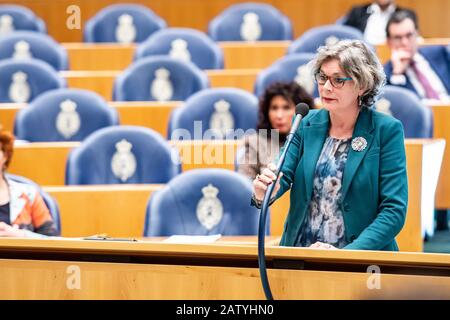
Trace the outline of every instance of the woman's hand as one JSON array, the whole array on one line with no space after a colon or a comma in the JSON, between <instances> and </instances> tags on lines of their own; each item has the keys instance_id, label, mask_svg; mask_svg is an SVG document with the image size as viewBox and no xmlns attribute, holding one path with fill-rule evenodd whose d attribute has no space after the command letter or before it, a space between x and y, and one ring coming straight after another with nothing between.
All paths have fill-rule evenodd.
<instances>
[{"instance_id":1,"label":"woman's hand","mask_svg":"<svg viewBox=\"0 0 450 320\"><path fill-rule=\"evenodd\" d=\"M315 244L310 245L310 248L320 249L331 250L335 250L339 249L337 248L332 245L320 242L313 243Z\"/></svg>"},{"instance_id":2,"label":"woman's hand","mask_svg":"<svg viewBox=\"0 0 450 320\"><path fill-rule=\"evenodd\" d=\"M19 229L19 226L15 224L16 225L11 226L3 222L0 222L0 237L25 237L25 230L21 229Z\"/></svg>"},{"instance_id":3,"label":"woman's hand","mask_svg":"<svg viewBox=\"0 0 450 320\"><path fill-rule=\"evenodd\" d=\"M270 163L267 167L262 170L256 177L253 181L253 187L256 200L262 201L265 193L269 185L275 181L276 177L274 172L276 169L276 164ZM275 187L273 191L273 195L277 193L280 187L279 181L284 173L280 173L279 178Z\"/></svg>"}]
</instances>

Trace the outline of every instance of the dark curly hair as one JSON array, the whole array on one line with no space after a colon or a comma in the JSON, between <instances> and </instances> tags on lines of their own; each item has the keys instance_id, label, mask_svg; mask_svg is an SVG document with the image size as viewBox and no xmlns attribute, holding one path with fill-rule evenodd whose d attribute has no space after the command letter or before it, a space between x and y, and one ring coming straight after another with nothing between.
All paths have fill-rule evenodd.
<instances>
[{"instance_id":1,"label":"dark curly hair","mask_svg":"<svg viewBox=\"0 0 450 320\"><path fill-rule=\"evenodd\" d=\"M14 139L14 135L8 131L2 130L1 126L0 128L0 143L1 151L3 151L3 155L6 159L4 166L3 170L4 169L8 168L10 162L12 158L13 152Z\"/></svg>"},{"instance_id":2,"label":"dark curly hair","mask_svg":"<svg viewBox=\"0 0 450 320\"><path fill-rule=\"evenodd\" d=\"M275 82L268 87L260 97L259 106L259 113L258 120L257 129L265 129L269 130L273 128L269 120L269 109L272 99L277 96L281 96L289 102L291 102L295 105L301 102L306 103L312 110L314 107L314 100L312 96L306 92L306 90L295 82ZM280 133L280 137L281 141L285 140L286 136Z\"/></svg>"}]
</instances>

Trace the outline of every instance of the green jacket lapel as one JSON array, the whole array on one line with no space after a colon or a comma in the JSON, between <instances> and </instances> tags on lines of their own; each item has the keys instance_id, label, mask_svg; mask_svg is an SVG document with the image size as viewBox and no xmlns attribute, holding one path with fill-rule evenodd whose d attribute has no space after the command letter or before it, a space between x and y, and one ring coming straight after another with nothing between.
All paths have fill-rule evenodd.
<instances>
[{"instance_id":1,"label":"green jacket lapel","mask_svg":"<svg viewBox=\"0 0 450 320\"><path fill-rule=\"evenodd\" d=\"M327 110L321 108L314 116L307 120L304 126L304 171L307 200L311 199L312 194L314 174L316 165L328 133L329 121L329 114Z\"/></svg>"},{"instance_id":2,"label":"green jacket lapel","mask_svg":"<svg viewBox=\"0 0 450 320\"><path fill-rule=\"evenodd\" d=\"M352 138L352 143L355 138L360 137L364 138L367 142L367 146L364 150L360 151L353 150L351 146L349 150L347 160L344 171L342 187L342 199L344 199L353 178L360 164L366 153L370 147L374 137L372 133L374 128L372 122L372 112L365 108L361 110L356 123Z\"/></svg>"}]
</instances>

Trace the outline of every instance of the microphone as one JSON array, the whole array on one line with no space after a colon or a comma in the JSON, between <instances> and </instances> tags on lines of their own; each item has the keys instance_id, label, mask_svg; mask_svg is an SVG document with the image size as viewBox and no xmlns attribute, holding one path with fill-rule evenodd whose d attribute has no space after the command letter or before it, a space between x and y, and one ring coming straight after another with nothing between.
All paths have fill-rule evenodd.
<instances>
[{"instance_id":1,"label":"microphone","mask_svg":"<svg viewBox=\"0 0 450 320\"><path fill-rule=\"evenodd\" d=\"M297 131L301 121L309 112L309 106L305 103L302 102L297 104L295 113L296 113L291 129L287 137L283 151L279 157L275 173L276 177L275 181L267 188L262 204L260 214L258 236L258 261L261 280L265 295L267 300L273 300L273 299L267 275L264 245L265 247L265 240L266 220L268 205L272 193L278 180L282 167L284 163L286 154L296 130Z\"/></svg>"},{"instance_id":2,"label":"microphone","mask_svg":"<svg viewBox=\"0 0 450 320\"><path fill-rule=\"evenodd\" d=\"M309 112L309 106L305 103L301 102L296 105L295 110L296 114L289 133L286 138L285 147L283 151L278 160L277 168L275 173L276 173L278 179L278 175L284 162L284 159L288 149L291 143L291 141L296 131L297 131L301 121Z\"/></svg>"}]
</instances>

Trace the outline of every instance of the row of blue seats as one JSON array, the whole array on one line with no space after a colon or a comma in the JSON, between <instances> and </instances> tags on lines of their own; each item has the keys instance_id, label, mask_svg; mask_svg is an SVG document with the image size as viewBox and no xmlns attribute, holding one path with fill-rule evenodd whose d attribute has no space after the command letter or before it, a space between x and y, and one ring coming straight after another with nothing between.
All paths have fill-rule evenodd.
<instances>
[{"instance_id":1,"label":"row of blue seats","mask_svg":"<svg viewBox=\"0 0 450 320\"><path fill-rule=\"evenodd\" d=\"M267 4L253 3L242 3L230 7L222 12L210 22L208 32L211 38L216 41L227 41L284 40L292 40L292 25L289 19L273 6ZM167 23L147 7L136 4L114 4L101 10L84 24L84 41L89 42L118 42L127 43L144 41L153 33L167 27ZM2 34L12 30L30 30L46 33L45 23L30 10L25 7L14 5L0 5L0 30Z\"/></svg>"},{"instance_id":2,"label":"row of blue seats","mask_svg":"<svg viewBox=\"0 0 450 320\"><path fill-rule=\"evenodd\" d=\"M205 73L194 64L189 62L185 62L167 55L157 55L143 58L133 63L117 77L113 91L112 98L117 101L182 101L186 99L192 94L209 86L208 79ZM18 60L9 58L0 62L0 102L30 102L41 93L49 89L64 87L66 83L49 65L36 59ZM313 82L313 78L307 66L308 62L313 58L314 53L292 53L277 60L268 68L260 72L256 81L254 92L258 97L272 83L276 81L295 81L302 85L311 94L318 98L318 93ZM448 49L450 56L450 45Z\"/></svg>"},{"instance_id":3,"label":"row of blue seats","mask_svg":"<svg viewBox=\"0 0 450 320\"><path fill-rule=\"evenodd\" d=\"M184 62L169 56L160 55L143 58L132 64L116 78L112 96L114 101L183 101L195 92L209 87L208 75L193 64L188 62ZM66 83L55 70L46 63L36 59L21 60L7 59L0 62L0 102L15 102L19 103L30 102L45 91L57 88L65 87ZM271 67L261 72L255 83L255 93L258 97L273 81L297 81L314 95L318 96L313 80L308 68L304 67L313 58L313 54L301 53L286 56L273 63Z\"/></svg>"},{"instance_id":4,"label":"row of blue seats","mask_svg":"<svg viewBox=\"0 0 450 320\"><path fill-rule=\"evenodd\" d=\"M70 141L82 141L93 132L104 127L119 125L120 121L116 110L110 107L104 99L94 92L78 89L54 89L46 92L18 112L15 119L14 132L18 139L33 142ZM243 90L234 88L214 88L199 91L188 98L180 107L175 109L171 114L168 125L167 139L172 140L188 139L193 140L204 138L207 131L210 139L240 139L246 130L256 129L258 113L258 99L253 95ZM386 86L380 99L375 106L379 111L389 114L403 122L406 138L427 138L432 137L433 125L433 115L430 109L426 106L411 92L406 89L392 86Z\"/></svg>"},{"instance_id":5,"label":"row of blue seats","mask_svg":"<svg viewBox=\"0 0 450 320\"><path fill-rule=\"evenodd\" d=\"M176 234L199 235L219 234L224 235L253 235L257 234L259 219L258 210L250 205L252 186L247 178L235 172L223 169L198 169L188 171L175 176L160 190L152 194L148 201L145 216L145 224L143 228L143 236L168 236ZM43 197L59 232L61 232L60 210L57 201L29 179L20 176L8 174L7 178L20 182L35 185ZM269 234L269 227L265 233Z\"/></svg>"},{"instance_id":6,"label":"row of blue seats","mask_svg":"<svg viewBox=\"0 0 450 320\"><path fill-rule=\"evenodd\" d=\"M203 32L194 29L184 28L166 28L153 33L150 37L137 46L134 56L134 61L150 56L159 55L169 55L182 61L190 61L202 70L211 69L222 69L224 65L222 48ZM12 58L24 59L33 57L45 61L57 70L66 70L70 67L66 49L49 36L44 34L28 31L16 31L0 37L0 60ZM363 40L363 34L358 30L351 27L339 25L327 25L313 28L306 32L288 47L287 54L304 53L315 53L318 47L331 41L337 41L341 39L354 39Z\"/></svg>"}]
</instances>

